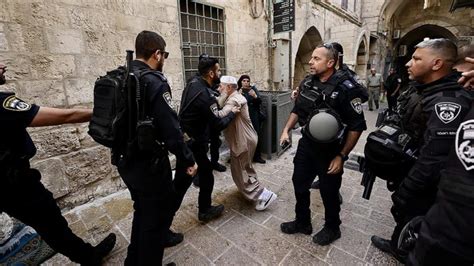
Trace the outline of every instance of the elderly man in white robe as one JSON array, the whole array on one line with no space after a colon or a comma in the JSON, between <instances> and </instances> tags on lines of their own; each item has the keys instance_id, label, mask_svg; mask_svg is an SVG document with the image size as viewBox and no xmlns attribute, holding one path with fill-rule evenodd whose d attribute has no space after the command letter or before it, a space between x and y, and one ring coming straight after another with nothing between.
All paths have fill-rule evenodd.
<instances>
[{"instance_id":1,"label":"elderly man in white robe","mask_svg":"<svg viewBox=\"0 0 474 266\"><path fill-rule=\"evenodd\" d=\"M257 144L258 137L256 132L252 125L249 114L247 101L245 97L238 92L237 87L237 80L231 76L222 76L220 80L221 81L219 89L224 98L219 101L222 105L222 109L218 112L220 117L227 115L231 111L234 106L240 107L240 111L233 120L223 132L230 149L231 163L231 172L234 182L239 190L245 198L256 203L255 209L259 211L265 210L278 197L275 193L262 186L257 177L257 174L252 164L252 160Z\"/></svg>"}]
</instances>

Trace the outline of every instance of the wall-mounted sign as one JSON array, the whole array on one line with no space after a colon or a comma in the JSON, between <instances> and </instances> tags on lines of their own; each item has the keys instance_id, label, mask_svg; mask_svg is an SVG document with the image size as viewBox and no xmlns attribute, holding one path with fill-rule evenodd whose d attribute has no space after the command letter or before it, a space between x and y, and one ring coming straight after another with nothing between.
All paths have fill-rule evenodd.
<instances>
[{"instance_id":1,"label":"wall-mounted sign","mask_svg":"<svg viewBox=\"0 0 474 266\"><path fill-rule=\"evenodd\" d=\"M295 30L295 11L294 0L275 0L273 4L273 23L274 33L286 32Z\"/></svg>"}]
</instances>

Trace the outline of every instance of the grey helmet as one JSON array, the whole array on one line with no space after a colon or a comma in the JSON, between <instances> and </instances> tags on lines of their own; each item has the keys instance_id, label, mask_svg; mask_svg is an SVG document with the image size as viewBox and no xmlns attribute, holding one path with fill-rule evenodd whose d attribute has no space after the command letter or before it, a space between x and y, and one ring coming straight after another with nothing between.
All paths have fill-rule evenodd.
<instances>
[{"instance_id":1,"label":"grey helmet","mask_svg":"<svg viewBox=\"0 0 474 266\"><path fill-rule=\"evenodd\" d=\"M344 127L340 119L339 115L332 110L328 108L323 108L317 110L311 117L308 122L306 126L306 131L310 138L317 142L323 143L327 143L332 142L343 137L344 131Z\"/></svg>"}]
</instances>

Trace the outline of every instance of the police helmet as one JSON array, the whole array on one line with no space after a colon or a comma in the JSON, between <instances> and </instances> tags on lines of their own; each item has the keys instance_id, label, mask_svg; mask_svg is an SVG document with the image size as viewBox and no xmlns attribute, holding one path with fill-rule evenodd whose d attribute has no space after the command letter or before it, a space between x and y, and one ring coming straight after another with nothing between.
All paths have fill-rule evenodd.
<instances>
[{"instance_id":1,"label":"police helmet","mask_svg":"<svg viewBox=\"0 0 474 266\"><path fill-rule=\"evenodd\" d=\"M339 115L332 110L328 108L323 108L315 111L309 120L306 126L306 131L309 137L313 140L317 142L324 143L329 143L341 138L342 138L344 131L344 127L340 119Z\"/></svg>"}]
</instances>

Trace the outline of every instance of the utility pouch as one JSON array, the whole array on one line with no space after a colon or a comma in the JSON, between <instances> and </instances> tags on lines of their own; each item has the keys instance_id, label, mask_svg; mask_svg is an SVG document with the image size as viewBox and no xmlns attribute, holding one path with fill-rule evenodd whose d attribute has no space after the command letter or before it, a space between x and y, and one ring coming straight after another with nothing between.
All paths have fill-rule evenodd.
<instances>
[{"instance_id":1,"label":"utility pouch","mask_svg":"<svg viewBox=\"0 0 474 266\"><path fill-rule=\"evenodd\" d=\"M137 133L137 143L139 151L146 152L151 152L155 150L156 148L156 140L154 134L154 129L153 120L147 118L147 119L140 121L137 122L136 135Z\"/></svg>"}]
</instances>

